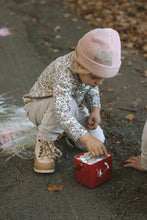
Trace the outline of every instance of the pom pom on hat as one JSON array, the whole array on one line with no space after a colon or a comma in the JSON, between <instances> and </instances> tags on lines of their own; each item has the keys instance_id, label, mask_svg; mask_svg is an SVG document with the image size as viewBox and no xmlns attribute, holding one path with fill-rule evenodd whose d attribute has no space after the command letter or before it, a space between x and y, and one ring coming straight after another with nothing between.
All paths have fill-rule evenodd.
<instances>
[{"instance_id":1,"label":"pom pom on hat","mask_svg":"<svg viewBox=\"0 0 147 220\"><path fill-rule=\"evenodd\" d=\"M118 32L110 28L99 29L97 28L85 34L79 41L75 50L75 60L76 60L86 69L98 77L105 78L109 78L113 77L118 73L121 63L121 45L119 36Z\"/></svg>"}]
</instances>

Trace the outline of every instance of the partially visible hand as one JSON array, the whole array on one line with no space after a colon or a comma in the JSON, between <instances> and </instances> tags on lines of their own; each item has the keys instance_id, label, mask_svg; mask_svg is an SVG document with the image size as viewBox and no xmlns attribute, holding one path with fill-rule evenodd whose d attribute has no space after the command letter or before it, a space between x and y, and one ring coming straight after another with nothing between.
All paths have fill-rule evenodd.
<instances>
[{"instance_id":1,"label":"partially visible hand","mask_svg":"<svg viewBox=\"0 0 147 220\"><path fill-rule=\"evenodd\" d=\"M137 157L131 157L129 158L124 162L128 163L123 166L126 167L130 167L134 168L143 172L144 170L145 172L145 170L141 168L141 157L139 156L135 156Z\"/></svg>"},{"instance_id":2,"label":"partially visible hand","mask_svg":"<svg viewBox=\"0 0 147 220\"><path fill-rule=\"evenodd\" d=\"M88 125L89 129L91 129L92 130L97 128L97 127L101 122L100 113L100 109L95 107L96 108L92 108L88 119Z\"/></svg>"},{"instance_id":3,"label":"partially visible hand","mask_svg":"<svg viewBox=\"0 0 147 220\"><path fill-rule=\"evenodd\" d=\"M102 142L95 138L95 140L91 141L91 142L90 146L89 144L86 145L87 149L92 155L93 157L104 156L105 155L106 157L108 153L107 152L106 148Z\"/></svg>"},{"instance_id":4,"label":"partially visible hand","mask_svg":"<svg viewBox=\"0 0 147 220\"><path fill-rule=\"evenodd\" d=\"M91 153L93 157L96 157L104 155L107 156L108 153L106 148L102 142L96 138L91 135L91 134L87 132L84 136L80 138L80 142L84 144L89 152Z\"/></svg>"}]
</instances>

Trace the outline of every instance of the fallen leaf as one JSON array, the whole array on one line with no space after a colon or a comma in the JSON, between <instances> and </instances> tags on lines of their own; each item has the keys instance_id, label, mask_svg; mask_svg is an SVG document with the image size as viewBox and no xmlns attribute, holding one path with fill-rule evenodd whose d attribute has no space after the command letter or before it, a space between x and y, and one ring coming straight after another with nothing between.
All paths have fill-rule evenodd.
<instances>
[{"instance_id":1,"label":"fallen leaf","mask_svg":"<svg viewBox=\"0 0 147 220\"><path fill-rule=\"evenodd\" d=\"M119 72L118 74L117 72L117 76L121 76L123 74Z\"/></svg>"},{"instance_id":2,"label":"fallen leaf","mask_svg":"<svg viewBox=\"0 0 147 220\"><path fill-rule=\"evenodd\" d=\"M107 88L106 91L112 93L110 92L114 92L114 89L112 88Z\"/></svg>"},{"instance_id":3,"label":"fallen leaf","mask_svg":"<svg viewBox=\"0 0 147 220\"><path fill-rule=\"evenodd\" d=\"M66 18L68 18L72 15L68 13L64 14L65 19Z\"/></svg>"},{"instance_id":4,"label":"fallen leaf","mask_svg":"<svg viewBox=\"0 0 147 220\"><path fill-rule=\"evenodd\" d=\"M136 1L132 0L128 1L129 0L122 1L98 0L100 1L94 0L89 1L87 0L63 0L62 2L65 8L67 8L72 12L77 14L83 16L83 18L87 20L87 22L94 25L99 28L99 27L103 28L112 27L110 28L116 27L120 35L122 44L123 46L124 47L132 49L133 48L137 50L142 53L145 58L146 56L147 46L145 45L146 33L146 19L142 19L146 17L146 6L145 1Z\"/></svg>"},{"instance_id":5,"label":"fallen leaf","mask_svg":"<svg viewBox=\"0 0 147 220\"><path fill-rule=\"evenodd\" d=\"M60 52L60 49L53 49L53 52L56 53Z\"/></svg>"},{"instance_id":6,"label":"fallen leaf","mask_svg":"<svg viewBox=\"0 0 147 220\"><path fill-rule=\"evenodd\" d=\"M73 18L72 21L74 22L78 22L78 19L77 18Z\"/></svg>"},{"instance_id":7,"label":"fallen leaf","mask_svg":"<svg viewBox=\"0 0 147 220\"><path fill-rule=\"evenodd\" d=\"M16 180L19 182L23 182L23 180L18 177L16 177Z\"/></svg>"},{"instance_id":8,"label":"fallen leaf","mask_svg":"<svg viewBox=\"0 0 147 220\"><path fill-rule=\"evenodd\" d=\"M40 39L45 46L50 48L51 46L51 44L50 44L46 41L44 39Z\"/></svg>"},{"instance_id":9,"label":"fallen leaf","mask_svg":"<svg viewBox=\"0 0 147 220\"><path fill-rule=\"evenodd\" d=\"M75 27L79 30L81 30L83 28L80 26Z\"/></svg>"},{"instance_id":10,"label":"fallen leaf","mask_svg":"<svg viewBox=\"0 0 147 220\"><path fill-rule=\"evenodd\" d=\"M140 195L134 198L127 202L130 203L135 202L137 200L142 198L143 196L144 195Z\"/></svg>"},{"instance_id":11,"label":"fallen leaf","mask_svg":"<svg viewBox=\"0 0 147 220\"><path fill-rule=\"evenodd\" d=\"M126 47L129 48L133 48L133 44L134 43L130 42L126 44Z\"/></svg>"},{"instance_id":12,"label":"fallen leaf","mask_svg":"<svg viewBox=\"0 0 147 220\"><path fill-rule=\"evenodd\" d=\"M132 64L132 62L128 62L125 66L131 66Z\"/></svg>"},{"instance_id":13,"label":"fallen leaf","mask_svg":"<svg viewBox=\"0 0 147 220\"><path fill-rule=\"evenodd\" d=\"M56 26L54 29L55 33L56 32L61 30L61 27L60 26Z\"/></svg>"},{"instance_id":14,"label":"fallen leaf","mask_svg":"<svg viewBox=\"0 0 147 220\"><path fill-rule=\"evenodd\" d=\"M52 186L48 187L48 190L51 191L61 191L63 188L63 186L58 186L58 188L55 184L55 186Z\"/></svg>"},{"instance_id":15,"label":"fallen leaf","mask_svg":"<svg viewBox=\"0 0 147 220\"><path fill-rule=\"evenodd\" d=\"M63 37L59 35L55 35L57 36L54 38L59 39L61 39Z\"/></svg>"},{"instance_id":16,"label":"fallen leaf","mask_svg":"<svg viewBox=\"0 0 147 220\"><path fill-rule=\"evenodd\" d=\"M68 49L75 50L75 46L72 46Z\"/></svg>"},{"instance_id":17,"label":"fallen leaf","mask_svg":"<svg viewBox=\"0 0 147 220\"><path fill-rule=\"evenodd\" d=\"M124 117L129 120L132 120L136 117L132 114L129 114Z\"/></svg>"},{"instance_id":18,"label":"fallen leaf","mask_svg":"<svg viewBox=\"0 0 147 220\"><path fill-rule=\"evenodd\" d=\"M118 196L120 192L124 190L124 187L121 187L121 188L117 190L116 195L116 199L118 199Z\"/></svg>"},{"instance_id":19,"label":"fallen leaf","mask_svg":"<svg viewBox=\"0 0 147 220\"><path fill-rule=\"evenodd\" d=\"M147 51L147 45L144 45L143 48L144 51Z\"/></svg>"},{"instance_id":20,"label":"fallen leaf","mask_svg":"<svg viewBox=\"0 0 147 220\"><path fill-rule=\"evenodd\" d=\"M20 6L22 7L30 5L30 3L28 2L23 2L25 3L21 3Z\"/></svg>"}]
</instances>

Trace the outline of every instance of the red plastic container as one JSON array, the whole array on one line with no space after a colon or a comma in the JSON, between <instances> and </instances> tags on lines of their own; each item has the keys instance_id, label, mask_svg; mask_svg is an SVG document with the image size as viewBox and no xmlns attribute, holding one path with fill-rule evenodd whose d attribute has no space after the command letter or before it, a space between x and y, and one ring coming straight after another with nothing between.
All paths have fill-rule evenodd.
<instances>
[{"instance_id":1,"label":"red plastic container","mask_svg":"<svg viewBox=\"0 0 147 220\"><path fill-rule=\"evenodd\" d=\"M111 179L112 177L112 154L110 153L107 154L109 155L105 158L95 163L90 165L80 160L79 157L85 153L86 152L84 152L74 156L75 164L76 178L78 182L90 188L93 188Z\"/></svg>"}]
</instances>

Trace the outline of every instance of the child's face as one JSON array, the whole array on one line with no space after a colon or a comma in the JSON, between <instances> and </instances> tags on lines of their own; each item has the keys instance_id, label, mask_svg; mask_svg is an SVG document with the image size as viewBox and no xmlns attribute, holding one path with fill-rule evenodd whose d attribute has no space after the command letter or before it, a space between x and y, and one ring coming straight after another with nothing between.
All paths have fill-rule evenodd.
<instances>
[{"instance_id":1,"label":"child's face","mask_svg":"<svg viewBox=\"0 0 147 220\"><path fill-rule=\"evenodd\" d=\"M89 85L93 87L95 87L101 84L103 84L101 83L105 80L102 78L100 78L96 76L88 71L75 60L74 59L74 64L75 70L78 74L79 72L79 76L81 80L81 81L87 85Z\"/></svg>"},{"instance_id":2,"label":"child's face","mask_svg":"<svg viewBox=\"0 0 147 220\"><path fill-rule=\"evenodd\" d=\"M91 73L87 74L81 74L80 72L79 76L81 80L84 84L89 85L93 87L95 87L99 85L101 85L104 80L103 78L100 78Z\"/></svg>"}]
</instances>

